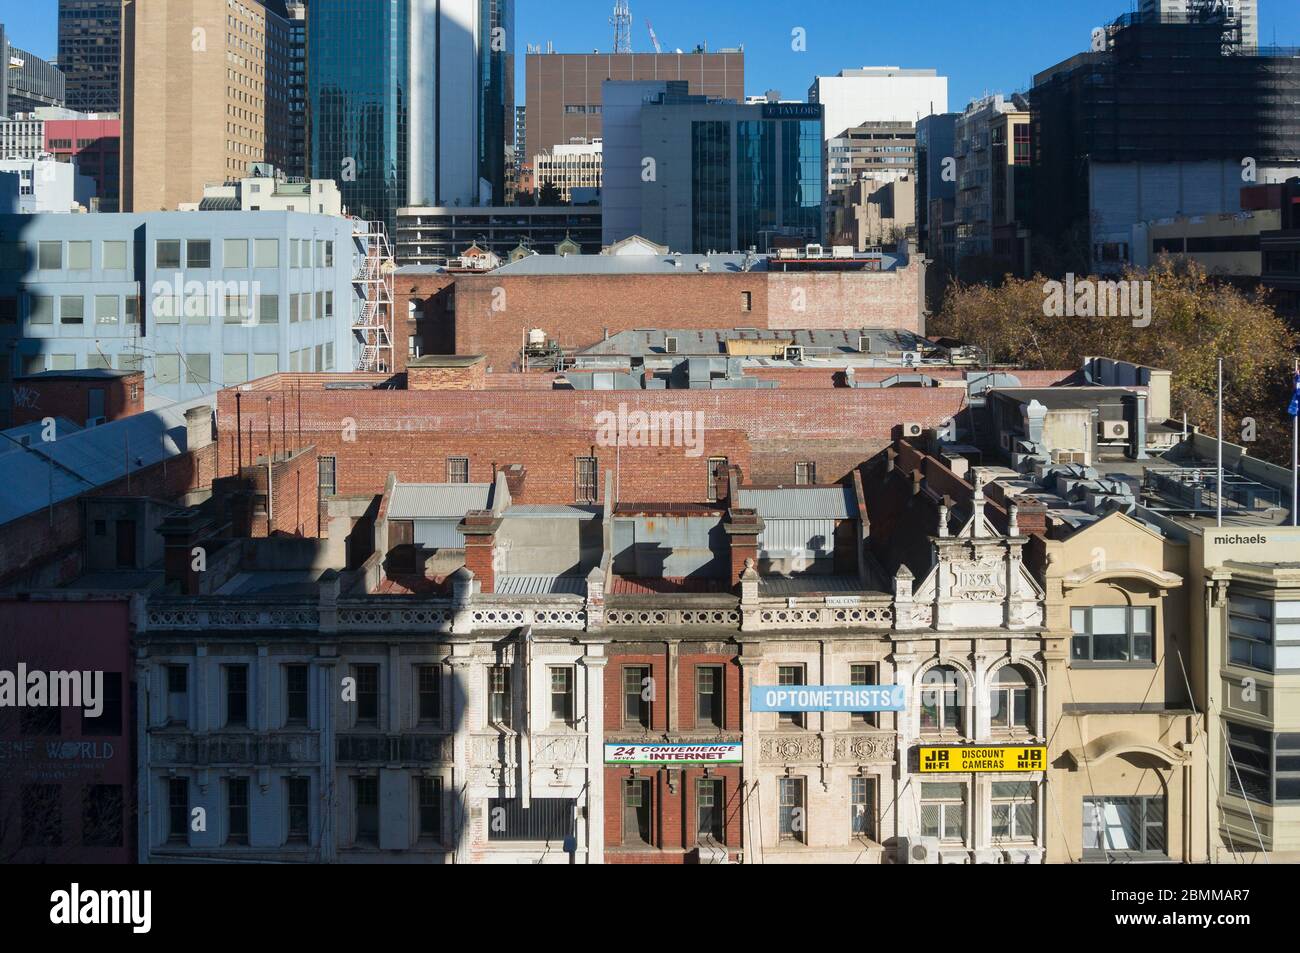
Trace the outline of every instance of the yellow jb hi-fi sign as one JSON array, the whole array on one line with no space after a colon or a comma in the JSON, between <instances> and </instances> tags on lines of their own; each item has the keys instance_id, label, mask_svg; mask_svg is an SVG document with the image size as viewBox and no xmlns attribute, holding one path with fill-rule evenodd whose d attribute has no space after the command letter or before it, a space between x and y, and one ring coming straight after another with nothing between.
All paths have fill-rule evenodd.
<instances>
[{"instance_id":1,"label":"yellow jb hi-fi sign","mask_svg":"<svg viewBox=\"0 0 1300 953\"><path fill-rule=\"evenodd\" d=\"M1046 748L1042 746L946 747L920 747L919 752L919 769L921 773L960 772L1004 772L1037 771L1046 770Z\"/></svg>"}]
</instances>

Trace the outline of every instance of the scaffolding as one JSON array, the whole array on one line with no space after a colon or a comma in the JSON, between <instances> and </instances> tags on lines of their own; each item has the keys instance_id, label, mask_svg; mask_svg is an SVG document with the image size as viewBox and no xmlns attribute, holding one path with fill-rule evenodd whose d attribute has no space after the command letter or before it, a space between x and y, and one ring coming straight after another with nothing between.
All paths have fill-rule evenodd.
<instances>
[{"instance_id":1,"label":"scaffolding","mask_svg":"<svg viewBox=\"0 0 1300 953\"><path fill-rule=\"evenodd\" d=\"M391 373L395 370L394 339L394 262L383 221L353 220L353 236L357 267L352 280L360 306L356 307L352 331L360 349L356 370L366 372Z\"/></svg>"}]
</instances>

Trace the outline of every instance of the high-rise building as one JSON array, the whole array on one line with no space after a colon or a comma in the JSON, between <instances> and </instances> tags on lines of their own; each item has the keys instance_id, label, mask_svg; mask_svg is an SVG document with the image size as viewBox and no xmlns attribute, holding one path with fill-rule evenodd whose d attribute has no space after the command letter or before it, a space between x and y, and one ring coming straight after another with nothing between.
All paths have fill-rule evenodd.
<instances>
[{"instance_id":1,"label":"high-rise building","mask_svg":"<svg viewBox=\"0 0 1300 953\"><path fill-rule=\"evenodd\" d=\"M1144 14L1159 14L1165 17L1183 18L1201 16L1209 17L1222 14L1235 31L1234 44L1244 47L1258 47L1259 40L1258 0L1141 0L1139 11Z\"/></svg>"},{"instance_id":2,"label":"high-rise building","mask_svg":"<svg viewBox=\"0 0 1300 953\"><path fill-rule=\"evenodd\" d=\"M1016 264L1018 274L1024 257L1016 254L1013 227L1011 239L1007 234L1008 227L1026 220L1029 213L1026 194L1030 159L1030 115L1027 102L1018 96L1009 101L996 94L971 103L957 121L955 133L956 184L956 257L958 265L977 256Z\"/></svg>"},{"instance_id":3,"label":"high-rise building","mask_svg":"<svg viewBox=\"0 0 1300 953\"><path fill-rule=\"evenodd\" d=\"M288 92L289 96L289 135L282 168L287 175L295 177L306 177L308 172L306 111L307 107L306 62L307 42L306 38L307 22L306 4L300 0L285 4L289 29L290 51Z\"/></svg>"},{"instance_id":4,"label":"high-rise building","mask_svg":"<svg viewBox=\"0 0 1300 953\"><path fill-rule=\"evenodd\" d=\"M67 103L71 108L88 112L114 112L120 110L120 85L122 0L58 0L58 68L65 74Z\"/></svg>"},{"instance_id":5,"label":"high-rise building","mask_svg":"<svg viewBox=\"0 0 1300 953\"><path fill-rule=\"evenodd\" d=\"M825 139L839 137L848 129L870 122L915 122L923 116L947 111L948 80L933 69L904 69L894 66L842 70L837 76L817 76L808 91L808 102L822 104L825 108Z\"/></svg>"},{"instance_id":6,"label":"high-rise building","mask_svg":"<svg viewBox=\"0 0 1300 953\"><path fill-rule=\"evenodd\" d=\"M255 162L284 163L291 131L289 119L289 25L277 0L267 7L255 0L194 0L186 5L157 0L123 0L123 157L121 202L124 211L174 210L181 204L200 200L205 186L244 176Z\"/></svg>"},{"instance_id":7,"label":"high-rise building","mask_svg":"<svg viewBox=\"0 0 1300 953\"><path fill-rule=\"evenodd\" d=\"M740 101L744 99L744 52L737 49L712 53L618 54L563 54L530 52L526 58L526 140L530 156L549 151L558 145L588 143L603 138L602 84L606 81L685 81L690 94Z\"/></svg>"},{"instance_id":8,"label":"high-rise building","mask_svg":"<svg viewBox=\"0 0 1300 953\"><path fill-rule=\"evenodd\" d=\"M65 96L65 77L59 69L46 61L10 44L4 24L0 22L0 62L4 67L4 75L0 79L0 118L14 118L17 113L29 113L43 106L63 106Z\"/></svg>"},{"instance_id":9,"label":"high-rise building","mask_svg":"<svg viewBox=\"0 0 1300 953\"><path fill-rule=\"evenodd\" d=\"M602 179L602 144L598 142L591 144L578 144L554 147L551 152L534 156L534 172L538 190L542 189L548 183L555 187L562 202L572 202L574 188L600 189Z\"/></svg>"},{"instance_id":10,"label":"high-rise building","mask_svg":"<svg viewBox=\"0 0 1300 953\"><path fill-rule=\"evenodd\" d=\"M339 180L345 205L359 217L384 221L392 233L398 208L410 205L467 206L492 203L494 194L504 195L505 151L515 117L506 107L512 86L513 0L313 0L308 7L308 128L310 176Z\"/></svg>"},{"instance_id":11,"label":"high-rise building","mask_svg":"<svg viewBox=\"0 0 1300 953\"><path fill-rule=\"evenodd\" d=\"M920 249L930 259L951 269L955 260L955 208L956 186L955 129L959 113L944 113L924 117L916 123L917 170L916 209L917 236Z\"/></svg>"},{"instance_id":12,"label":"high-rise building","mask_svg":"<svg viewBox=\"0 0 1300 953\"><path fill-rule=\"evenodd\" d=\"M823 231L824 161L823 110L819 104L791 103L742 104L686 94L686 83L607 83L602 94L611 114L606 125L603 207L606 245L636 235L685 254L755 249L765 252L783 239L797 244L820 242Z\"/></svg>"}]
</instances>

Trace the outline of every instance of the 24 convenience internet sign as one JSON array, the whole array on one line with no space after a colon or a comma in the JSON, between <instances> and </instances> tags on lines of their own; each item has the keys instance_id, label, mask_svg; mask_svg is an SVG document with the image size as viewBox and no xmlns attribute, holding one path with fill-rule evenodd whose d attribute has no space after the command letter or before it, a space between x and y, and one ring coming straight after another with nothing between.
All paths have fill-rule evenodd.
<instances>
[{"instance_id":1,"label":"24 convenience internet sign","mask_svg":"<svg viewBox=\"0 0 1300 953\"><path fill-rule=\"evenodd\" d=\"M1046 770L1046 748L1042 746L999 746L995 747L919 747L919 772L924 773L955 772L1009 772Z\"/></svg>"},{"instance_id":2,"label":"24 convenience internet sign","mask_svg":"<svg viewBox=\"0 0 1300 953\"><path fill-rule=\"evenodd\" d=\"M740 764L742 760L742 743L736 743L676 744L625 744L605 743L605 764L643 765L654 764Z\"/></svg>"}]
</instances>

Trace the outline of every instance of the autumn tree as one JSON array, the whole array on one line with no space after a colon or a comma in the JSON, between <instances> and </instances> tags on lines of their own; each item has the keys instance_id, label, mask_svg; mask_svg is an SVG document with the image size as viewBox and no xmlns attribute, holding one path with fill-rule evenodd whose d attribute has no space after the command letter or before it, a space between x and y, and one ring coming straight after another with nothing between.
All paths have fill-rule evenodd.
<instances>
[{"instance_id":1,"label":"autumn tree","mask_svg":"<svg viewBox=\"0 0 1300 953\"><path fill-rule=\"evenodd\" d=\"M1251 454L1286 465L1290 461L1291 419L1286 412L1299 337L1279 318L1263 293L1247 293L1213 278L1197 263L1160 258L1148 271L1130 270L1119 276L1092 279L1149 282L1150 319L1127 317L1058 317L1049 304L1054 289L1041 274L1026 280L1008 277L1000 287L952 283L940 312L927 326L932 336L955 337L982 348L989 362L1033 369L1067 369L1080 367L1084 357L1105 356L1172 371L1171 398L1174 414L1186 411L1189 421L1212 433L1216 424L1217 358L1224 357L1225 438L1240 443L1250 430L1242 421L1254 420L1255 441L1246 440Z\"/></svg>"}]
</instances>

